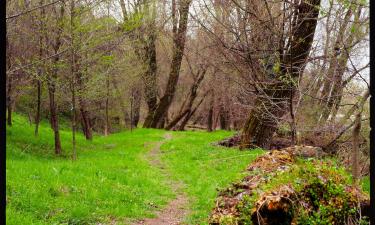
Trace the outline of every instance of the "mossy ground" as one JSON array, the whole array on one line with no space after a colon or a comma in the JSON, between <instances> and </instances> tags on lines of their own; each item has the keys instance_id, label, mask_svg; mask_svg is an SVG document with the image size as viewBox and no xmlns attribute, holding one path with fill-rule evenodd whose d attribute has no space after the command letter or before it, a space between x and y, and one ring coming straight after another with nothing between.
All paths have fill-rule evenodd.
<instances>
[{"instance_id":1,"label":"mossy ground","mask_svg":"<svg viewBox=\"0 0 375 225\"><path fill-rule=\"evenodd\" d=\"M368 224L366 219L359 220L359 202L363 203L368 201L368 193L363 192L360 185L353 184L352 177L334 158L316 159L310 158L309 160L298 158L292 161L288 160L283 164L279 163L287 158L286 153L273 153L275 158L263 156L253 163L255 170L250 170L242 182L232 184L229 188L223 190L220 195L218 206L213 212L211 219L211 224L221 224L232 225L236 224L251 225L257 224L260 217L263 225L286 224L315 225L346 224ZM281 160L274 163L276 167L271 173L265 169L274 159ZM263 162L265 166L261 165Z\"/></svg>"}]
</instances>

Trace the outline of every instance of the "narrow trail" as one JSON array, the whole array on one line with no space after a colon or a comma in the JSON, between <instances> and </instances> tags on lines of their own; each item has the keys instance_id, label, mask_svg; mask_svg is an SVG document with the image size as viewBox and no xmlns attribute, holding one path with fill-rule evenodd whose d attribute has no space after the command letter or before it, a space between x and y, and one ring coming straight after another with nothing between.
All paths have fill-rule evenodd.
<instances>
[{"instance_id":1,"label":"narrow trail","mask_svg":"<svg viewBox=\"0 0 375 225\"><path fill-rule=\"evenodd\" d=\"M155 218L148 218L137 221L132 225L178 225L182 224L182 222L187 213L188 199L182 190L182 183L170 180L170 185L172 189L176 194L176 198L169 202L167 206L162 210L158 212ZM170 173L163 163L161 162L160 157L161 152L160 149L161 145L166 141L172 139L172 135L169 133L164 134L164 140L156 143L153 148L149 153L148 157L150 158L150 163L154 166L160 168L165 175L169 175Z\"/></svg>"}]
</instances>

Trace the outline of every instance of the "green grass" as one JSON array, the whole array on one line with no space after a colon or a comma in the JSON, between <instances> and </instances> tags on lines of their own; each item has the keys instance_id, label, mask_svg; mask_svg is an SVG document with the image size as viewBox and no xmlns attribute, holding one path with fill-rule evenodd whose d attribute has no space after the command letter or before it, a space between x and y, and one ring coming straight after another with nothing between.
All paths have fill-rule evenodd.
<instances>
[{"instance_id":1,"label":"green grass","mask_svg":"<svg viewBox=\"0 0 375 225\"><path fill-rule=\"evenodd\" d=\"M77 142L78 160L73 162L70 158L72 149L71 140L71 131L62 129L61 135L63 155L58 157L53 154L53 137L50 125L46 122L41 123L39 138L34 136L34 127L30 126L26 118L15 114L13 127L7 127L6 189L7 203L6 217L8 224L86 224L109 223L114 220L119 224L128 224L131 219L137 219L155 216L155 212L167 204L175 195L168 184L170 179L181 180L185 185L185 190L190 200L190 214L187 220L188 224L204 224L214 203L217 192L216 188L222 188L241 177L243 169L262 151L242 152L235 149L228 149L210 146L210 143L230 135L230 132L172 132L174 138L162 146L163 152L161 159L172 175L168 176L150 163L146 156L152 145L146 144L162 140L166 131L150 129L137 129L132 132L126 131L105 137L95 136L92 142L86 141L81 134L77 134Z\"/></svg>"},{"instance_id":2,"label":"green grass","mask_svg":"<svg viewBox=\"0 0 375 225\"><path fill-rule=\"evenodd\" d=\"M207 224L208 215L214 206L217 195L217 189L221 189L227 187L230 183L238 180L245 175L245 169L247 165L259 155L263 153L263 150L242 151L221 147L214 147L211 143L231 135L231 132L223 131L219 131L208 134L206 132L187 131L183 132L174 132L172 140L162 146L163 154L162 158L172 172L173 179L182 181L185 185L185 190L191 201L191 212L186 221L189 224Z\"/></svg>"},{"instance_id":3,"label":"green grass","mask_svg":"<svg viewBox=\"0 0 375 225\"><path fill-rule=\"evenodd\" d=\"M365 192L370 193L370 180L369 176L365 176L364 178L363 176L362 183L362 187Z\"/></svg>"}]
</instances>

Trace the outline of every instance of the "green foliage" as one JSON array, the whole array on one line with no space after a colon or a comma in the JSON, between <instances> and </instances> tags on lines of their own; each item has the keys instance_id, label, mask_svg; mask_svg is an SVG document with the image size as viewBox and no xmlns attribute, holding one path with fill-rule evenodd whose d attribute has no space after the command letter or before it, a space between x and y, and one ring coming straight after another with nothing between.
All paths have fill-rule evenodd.
<instances>
[{"instance_id":1,"label":"green foliage","mask_svg":"<svg viewBox=\"0 0 375 225\"><path fill-rule=\"evenodd\" d=\"M362 187L365 192L370 193L370 181L369 176L367 176L363 178L361 184L362 182Z\"/></svg>"}]
</instances>

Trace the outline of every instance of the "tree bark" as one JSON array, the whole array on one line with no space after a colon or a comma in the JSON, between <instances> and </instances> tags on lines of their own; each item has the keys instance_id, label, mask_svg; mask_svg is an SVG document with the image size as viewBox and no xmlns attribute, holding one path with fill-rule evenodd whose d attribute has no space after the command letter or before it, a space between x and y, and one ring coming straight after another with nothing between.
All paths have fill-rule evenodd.
<instances>
[{"instance_id":1,"label":"tree bark","mask_svg":"<svg viewBox=\"0 0 375 225\"><path fill-rule=\"evenodd\" d=\"M176 116L166 127L167 131L173 128L182 118L189 118L193 115L188 116L192 111L192 107L195 100L197 96L197 91L200 85L204 78L207 68L201 68L195 76L195 79L190 89L189 96L183 103L180 109L178 114ZM185 123L186 124L187 120Z\"/></svg>"},{"instance_id":2,"label":"tree bark","mask_svg":"<svg viewBox=\"0 0 375 225\"><path fill-rule=\"evenodd\" d=\"M265 96L258 96L256 100L255 107L251 110L250 115L244 126L241 137L241 148L247 148L255 146L265 148L269 148L270 139L275 131L277 124L276 120L285 114L285 102L291 94L290 92L294 92L296 87L290 88L290 84L282 84L280 85L273 85L266 87ZM283 55L281 65L286 65L281 68L281 75L290 75L291 79L296 79L304 69L305 62L309 54L313 39L320 7L320 0L302 0L300 4L297 7L293 16L295 22L292 28L292 35L289 39L289 48Z\"/></svg>"},{"instance_id":3,"label":"tree bark","mask_svg":"<svg viewBox=\"0 0 375 225\"><path fill-rule=\"evenodd\" d=\"M352 170L353 180L356 184L357 183L360 177L359 162L359 138L361 126L361 111L359 111L356 115L355 123L353 129L353 151Z\"/></svg>"},{"instance_id":4,"label":"tree bark","mask_svg":"<svg viewBox=\"0 0 375 225\"><path fill-rule=\"evenodd\" d=\"M172 59L170 73L165 92L163 96L158 103L154 112L148 115L143 127L150 128L157 128L163 118L168 110L173 99L175 93L176 87L179 77L180 69L183 55L185 46L186 30L187 30L188 14L191 0L181 0L179 12L180 12L180 17L178 30L174 36L173 54Z\"/></svg>"},{"instance_id":5,"label":"tree bark","mask_svg":"<svg viewBox=\"0 0 375 225\"><path fill-rule=\"evenodd\" d=\"M140 113L141 99L142 95L141 94L141 89L140 91L138 84L137 86L133 88L132 93L133 104L132 107L132 122L131 120L132 126L136 128L138 124L140 117Z\"/></svg>"},{"instance_id":6,"label":"tree bark","mask_svg":"<svg viewBox=\"0 0 375 225\"><path fill-rule=\"evenodd\" d=\"M200 101L198 103L195 108L191 110L191 108L185 116L180 125L178 129L178 130L182 131L184 130L186 125L187 125L187 123L194 114L204 100L206 96L205 94Z\"/></svg>"},{"instance_id":7,"label":"tree bark","mask_svg":"<svg viewBox=\"0 0 375 225\"><path fill-rule=\"evenodd\" d=\"M35 136L38 136L39 130L40 117L41 103L41 81L39 80L37 80L37 105L36 109L35 124L35 130L34 132Z\"/></svg>"},{"instance_id":8,"label":"tree bark","mask_svg":"<svg viewBox=\"0 0 375 225\"><path fill-rule=\"evenodd\" d=\"M12 90L12 74L11 74L7 72L6 75L7 88L6 91L6 98L7 116L7 124L8 126L12 126L12 96L11 98ZM8 35L6 35L6 54L7 52L6 63L7 71L10 71L11 65L11 51L8 38Z\"/></svg>"},{"instance_id":9,"label":"tree bark","mask_svg":"<svg viewBox=\"0 0 375 225\"><path fill-rule=\"evenodd\" d=\"M207 130L208 132L212 132L213 130L213 116L214 100L214 92L212 91L211 93L208 113L207 118Z\"/></svg>"},{"instance_id":10,"label":"tree bark","mask_svg":"<svg viewBox=\"0 0 375 225\"><path fill-rule=\"evenodd\" d=\"M220 129L225 130L230 130L230 118L228 110L225 108L224 103L225 102L221 102L220 106L219 115L219 119Z\"/></svg>"}]
</instances>

